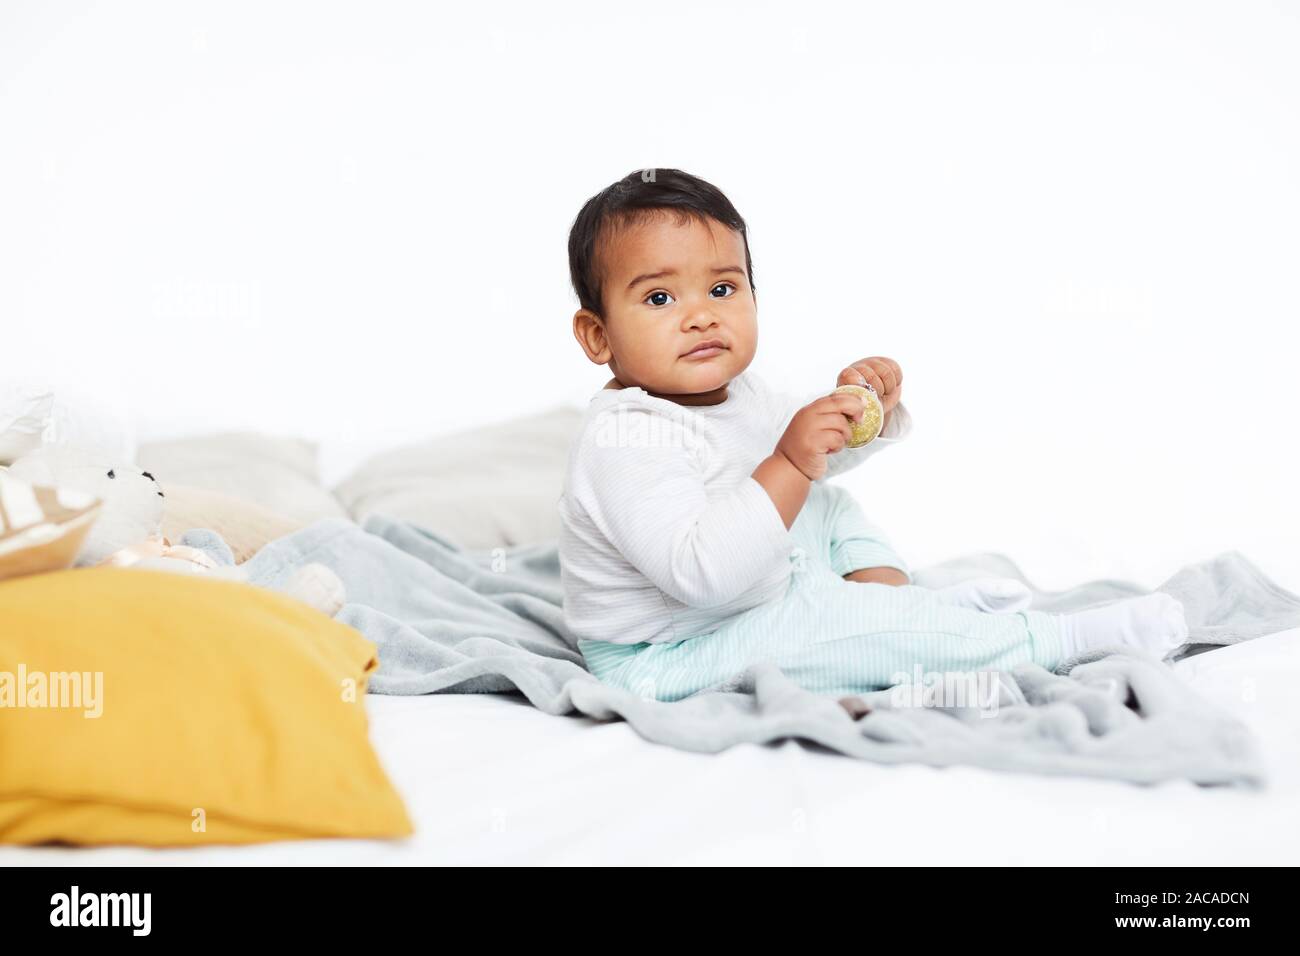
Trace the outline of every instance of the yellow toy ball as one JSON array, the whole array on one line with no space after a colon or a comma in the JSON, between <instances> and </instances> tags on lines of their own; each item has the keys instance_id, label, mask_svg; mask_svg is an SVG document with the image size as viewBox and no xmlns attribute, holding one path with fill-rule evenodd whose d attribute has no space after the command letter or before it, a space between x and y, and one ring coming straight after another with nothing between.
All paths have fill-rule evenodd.
<instances>
[{"instance_id":1,"label":"yellow toy ball","mask_svg":"<svg viewBox=\"0 0 1300 956\"><path fill-rule=\"evenodd\" d=\"M857 395L863 399L866 408L861 422L851 421L852 435L845 447L857 448L867 444L876 438L882 429L883 419L883 407L875 390L870 386L847 384L834 389L835 393L847 392Z\"/></svg>"}]
</instances>

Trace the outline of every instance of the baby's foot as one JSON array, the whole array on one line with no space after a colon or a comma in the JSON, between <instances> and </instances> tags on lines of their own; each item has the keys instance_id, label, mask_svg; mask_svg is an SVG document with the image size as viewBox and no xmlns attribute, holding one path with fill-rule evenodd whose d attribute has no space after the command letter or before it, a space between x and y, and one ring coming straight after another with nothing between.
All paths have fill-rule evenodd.
<instances>
[{"instance_id":1,"label":"baby's foot","mask_svg":"<svg viewBox=\"0 0 1300 956\"><path fill-rule=\"evenodd\" d=\"M1030 589L1022 582L1012 578L989 577L964 581L942 588L935 589L935 593L943 602L954 606L965 607L989 613L1008 613L1028 608L1032 595Z\"/></svg>"},{"instance_id":2,"label":"baby's foot","mask_svg":"<svg viewBox=\"0 0 1300 956\"><path fill-rule=\"evenodd\" d=\"M1070 614L1055 615L1061 634L1064 656L1068 658L1087 650L1107 646L1121 645L1145 650L1162 659L1170 652L1187 641L1188 629L1183 606L1178 600L1161 591L1118 601L1103 606Z\"/></svg>"}]
</instances>

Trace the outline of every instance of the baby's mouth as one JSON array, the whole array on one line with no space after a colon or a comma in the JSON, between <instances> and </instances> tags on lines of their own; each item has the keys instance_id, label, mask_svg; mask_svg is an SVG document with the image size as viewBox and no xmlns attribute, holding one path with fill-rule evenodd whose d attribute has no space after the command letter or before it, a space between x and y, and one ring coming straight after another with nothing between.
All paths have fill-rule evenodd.
<instances>
[{"instance_id":1,"label":"baby's mouth","mask_svg":"<svg viewBox=\"0 0 1300 956\"><path fill-rule=\"evenodd\" d=\"M726 350L727 346L720 340L713 339L698 343L690 350L681 356L683 358L705 358L715 356Z\"/></svg>"}]
</instances>

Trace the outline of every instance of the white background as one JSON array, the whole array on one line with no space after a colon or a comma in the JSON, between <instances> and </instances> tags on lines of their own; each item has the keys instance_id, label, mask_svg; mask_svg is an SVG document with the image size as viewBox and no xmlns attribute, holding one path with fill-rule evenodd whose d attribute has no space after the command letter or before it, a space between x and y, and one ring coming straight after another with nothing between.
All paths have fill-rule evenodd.
<instances>
[{"instance_id":1,"label":"white background","mask_svg":"<svg viewBox=\"0 0 1300 956\"><path fill-rule=\"evenodd\" d=\"M350 3L4 3L0 28L0 372L56 377L135 417L141 438L237 427L316 438L332 481L370 450L563 402L581 404L608 379L573 342L565 240L574 215L588 196L635 168L677 166L718 184L748 220L760 307L759 371L789 389L829 388L845 363L884 354L902 363L916 435L845 479L915 567L971 551L1007 551L1038 585L1063 589L1089 577L1126 577L1152 588L1186 563L1238 548L1287 588L1300 589L1295 350L1300 341L1300 12L1284 3L693 3Z\"/></svg>"}]
</instances>

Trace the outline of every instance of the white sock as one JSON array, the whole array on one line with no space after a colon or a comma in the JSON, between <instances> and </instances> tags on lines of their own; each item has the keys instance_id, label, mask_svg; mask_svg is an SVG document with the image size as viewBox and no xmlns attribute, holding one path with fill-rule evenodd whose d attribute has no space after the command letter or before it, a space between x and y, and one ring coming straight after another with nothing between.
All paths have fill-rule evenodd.
<instances>
[{"instance_id":1,"label":"white sock","mask_svg":"<svg viewBox=\"0 0 1300 956\"><path fill-rule=\"evenodd\" d=\"M1027 608L1033 595L1024 583L1012 578L989 577L964 581L947 587L934 589L935 594L944 603L990 613L1007 613Z\"/></svg>"},{"instance_id":2,"label":"white sock","mask_svg":"<svg viewBox=\"0 0 1300 956\"><path fill-rule=\"evenodd\" d=\"M1183 604L1163 591L1150 594L1122 600L1100 607L1074 613L1054 615L1059 626L1065 658L1099 647L1120 645L1137 648L1150 652L1160 659L1187 640L1188 631Z\"/></svg>"}]
</instances>

